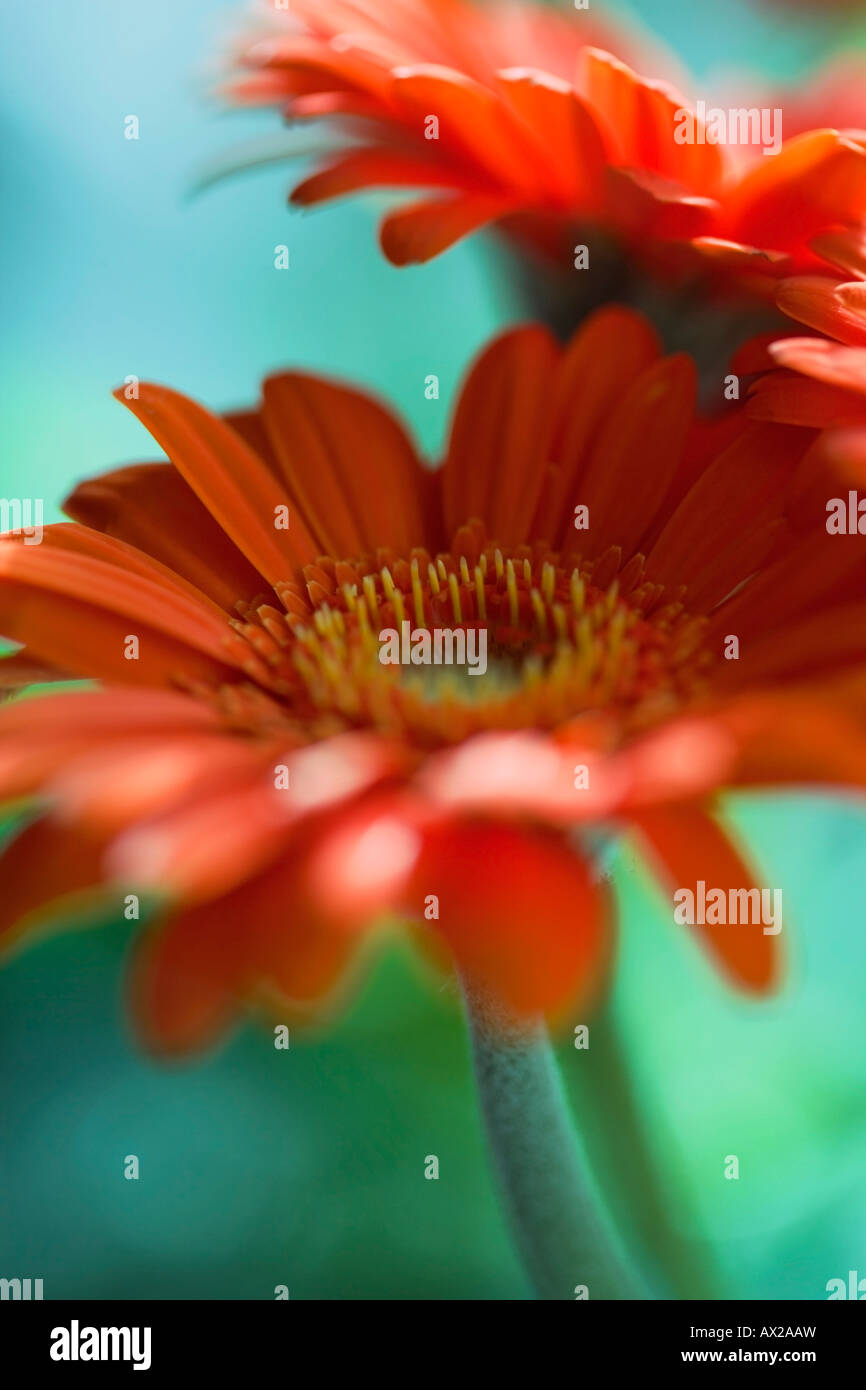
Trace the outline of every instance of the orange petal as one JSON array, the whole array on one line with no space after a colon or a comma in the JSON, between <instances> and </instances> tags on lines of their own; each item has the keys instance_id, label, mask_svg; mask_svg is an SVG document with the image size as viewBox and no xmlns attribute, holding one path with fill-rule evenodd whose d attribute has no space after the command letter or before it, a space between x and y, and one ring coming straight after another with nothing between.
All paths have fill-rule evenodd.
<instances>
[{"instance_id":1,"label":"orange petal","mask_svg":"<svg viewBox=\"0 0 866 1390\"><path fill-rule=\"evenodd\" d=\"M431 65L418 65L397 69L392 92L394 101L408 123L416 126L419 138L423 136L428 113L435 113L439 122L439 148L450 151L456 164L476 168L476 190L490 194L509 191L531 195L539 189L538 164L530 158L531 144L509 117L508 108L487 89L459 72Z\"/></svg>"},{"instance_id":2,"label":"orange petal","mask_svg":"<svg viewBox=\"0 0 866 1390\"><path fill-rule=\"evenodd\" d=\"M790 348L790 360L796 363L799 372L808 368L808 376L785 371L770 372L756 381L751 389L748 404L750 418L771 423L785 423L813 428L844 427L866 424L866 410L861 399L846 386L837 386L811 379L816 368L832 371L832 364L828 358L820 367L821 356L806 348L807 355L800 356L799 345L817 340L787 340L797 346ZM777 342L773 347L774 356L781 345Z\"/></svg>"},{"instance_id":3,"label":"orange petal","mask_svg":"<svg viewBox=\"0 0 866 1390\"><path fill-rule=\"evenodd\" d=\"M623 397L620 407L602 429L581 482L580 502L589 508L589 532L574 533L573 545L595 555L612 543L621 545L626 555L639 549L639 541L652 522L667 493L679 465L692 420L697 388L697 374L692 360L683 353L653 363L637 378Z\"/></svg>"},{"instance_id":4,"label":"orange petal","mask_svg":"<svg viewBox=\"0 0 866 1390\"><path fill-rule=\"evenodd\" d=\"M291 578L303 564L316 558L316 548L290 498L279 486L267 466L228 424L177 392L162 386L140 383L138 399L127 400L121 390L115 394L139 418L224 531L271 585ZM289 507L289 529L277 529L276 523L282 508Z\"/></svg>"},{"instance_id":5,"label":"orange petal","mask_svg":"<svg viewBox=\"0 0 866 1390\"><path fill-rule=\"evenodd\" d=\"M705 610L721 600L770 555L784 512L784 485L806 448L809 440L796 430L771 429L765 426L746 429L703 473L673 513L649 554L647 569L652 581L670 586L688 585L690 607Z\"/></svg>"},{"instance_id":6,"label":"orange petal","mask_svg":"<svg viewBox=\"0 0 866 1390\"><path fill-rule=\"evenodd\" d=\"M367 395L313 376L287 373L268 378L264 385L263 417L289 493L296 499L323 553L346 557L375 553L379 547L392 547L407 553L433 533L422 510L422 470L409 436L394 416Z\"/></svg>"},{"instance_id":7,"label":"orange petal","mask_svg":"<svg viewBox=\"0 0 866 1390\"><path fill-rule=\"evenodd\" d=\"M107 743L91 744L80 755L70 752L59 765L55 759L54 775L46 777L41 788L54 807L57 818L102 835L223 791L233 790L257 769L273 765L276 751L232 735L213 734L169 736L162 734L140 734L131 739L116 738Z\"/></svg>"},{"instance_id":8,"label":"orange petal","mask_svg":"<svg viewBox=\"0 0 866 1390\"><path fill-rule=\"evenodd\" d=\"M602 141L589 109L579 98L570 84L537 69L513 68L500 71L498 77L505 100L525 131L525 137L531 144L534 163L544 169L544 182L548 191L548 199L575 213L591 214L599 209L602 197L605 156Z\"/></svg>"},{"instance_id":9,"label":"orange petal","mask_svg":"<svg viewBox=\"0 0 866 1390\"><path fill-rule=\"evenodd\" d=\"M594 440L636 378L659 357L661 349L657 334L644 316L621 305L608 305L588 315L565 348L553 381L550 440L544 455L545 477L531 533L563 546L573 532L573 509L580 499L579 489Z\"/></svg>"},{"instance_id":10,"label":"orange petal","mask_svg":"<svg viewBox=\"0 0 866 1390\"><path fill-rule=\"evenodd\" d=\"M684 192L680 184L649 171L608 167L605 182L609 216L622 231L638 241L665 240L688 241L694 246L706 239L701 236L710 227L718 205L713 200Z\"/></svg>"},{"instance_id":11,"label":"orange petal","mask_svg":"<svg viewBox=\"0 0 866 1390\"><path fill-rule=\"evenodd\" d=\"M136 1024L148 1047L159 1052L185 1052L211 1043L243 1003L263 1004L282 1021L315 1005L319 1011L358 954L357 928L401 885L410 864L381 863L384 844L377 835L387 817L383 803L342 810L304 828L273 864L215 900L186 908L144 939L133 965L131 988ZM342 880L339 892L321 876L331 867ZM371 869L377 885L372 896L370 874L358 871L363 860L372 857ZM343 899L352 886L351 901Z\"/></svg>"},{"instance_id":12,"label":"orange petal","mask_svg":"<svg viewBox=\"0 0 866 1390\"><path fill-rule=\"evenodd\" d=\"M561 351L547 330L534 325L510 330L493 341L476 361L462 389L453 420L446 460L441 474L445 520L449 533L473 518L483 518L490 536L506 544L521 541L527 534L543 482L541 442L549 420L551 380Z\"/></svg>"},{"instance_id":13,"label":"orange petal","mask_svg":"<svg viewBox=\"0 0 866 1390\"><path fill-rule=\"evenodd\" d=\"M295 879L300 915L304 915L300 898L303 893L310 916L314 904L317 916L341 931L356 932L398 904L420 849L420 835L391 791L364 797L349 806L340 808L324 822L316 821L310 843L297 847L300 861Z\"/></svg>"},{"instance_id":14,"label":"orange petal","mask_svg":"<svg viewBox=\"0 0 866 1390\"><path fill-rule=\"evenodd\" d=\"M246 914L260 906L252 894L239 893L187 910L142 934L130 965L129 994L133 1025L148 1050L163 1055L185 1054L212 1044L232 1020L245 974Z\"/></svg>"},{"instance_id":15,"label":"orange petal","mask_svg":"<svg viewBox=\"0 0 866 1390\"><path fill-rule=\"evenodd\" d=\"M739 751L733 780L740 785L767 786L790 784L813 788L866 787L866 736L864 732L863 705L856 716L844 709L833 688L829 686L825 698L820 691L803 695L783 694L745 695L722 710L719 716L737 742Z\"/></svg>"},{"instance_id":16,"label":"orange petal","mask_svg":"<svg viewBox=\"0 0 866 1390\"><path fill-rule=\"evenodd\" d=\"M113 563L47 543L31 548L13 541L0 541L0 632L14 640L25 641L36 657L81 676L145 685L175 684L180 679L214 681L236 679L237 668L233 666L231 632L222 613L201 594L197 599L178 584L174 589L151 561L153 573L145 573L147 556L135 568ZM139 639L139 659L125 658L125 643L131 634Z\"/></svg>"},{"instance_id":17,"label":"orange petal","mask_svg":"<svg viewBox=\"0 0 866 1390\"><path fill-rule=\"evenodd\" d=\"M489 817L535 816L544 821L566 826L611 815L629 788L626 768L587 743L555 741L545 734L530 731L486 732L429 758L420 776L420 785L426 794L450 813L481 813ZM575 787L577 764L587 768L586 787Z\"/></svg>"},{"instance_id":18,"label":"orange petal","mask_svg":"<svg viewBox=\"0 0 866 1390\"><path fill-rule=\"evenodd\" d=\"M131 737L145 741L156 736L167 741L181 737L196 739L206 730L215 730L219 720L210 707L187 697L156 690L125 689L121 691L75 692L15 701L0 707L0 801L13 801L40 791L59 770L80 755L92 755L97 747L108 756L112 745Z\"/></svg>"},{"instance_id":19,"label":"orange petal","mask_svg":"<svg viewBox=\"0 0 866 1390\"><path fill-rule=\"evenodd\" d=\"M198 615L203 611L207 612L214 627L224 632L224 614L207 595L169 567L129 543L83 525L61 522L45 527L42 543L43 547L77 556L87 556L114 566L120 571L141 576L149 582L161 586L172 601Z\"/></svg>"},{"instance_id":20,"label":"orange petal","mask_svg":"<svg viewBox=\"0 0 866 1390\"><path fill-rule=\"evenodd\" d=\"M680 145L675 141L676 113L688 105L669 85L644 79L609 53L588 46L582 51L579 62L578 88L583 93L601 126L611 161L628 169L652 172L677 183L690 192L713 197L718 191L724 167L722 152L718 146L698 141Z\"/></svg>"},{"instance_id":21,"label":"orange petal","mask_svg":"<svg viewBox=\"0 0 866 1390\"><path fill-rule=\"evenodd\" d=\"M771 330L752 336L733 353L730 360L730 368L732 372L744 376L773 369L774 363L768 349L778 338L778 330Z\"/></svg>"},{"instance_id":22,"label":"orange petal","mask_svg":"<svg viewBox=\"0 0 866 1390\"><path fill-rule=\"evenodd\" d=\"M559 837L479 822L454 823L429 832L407 896L407 910L421 917L429 894L437 896L439 916L431 928L448 943L458 968L468 980L492 992L510 1012L528 1017L540 1012L557 1018L568 1008L586 1003L598 993L611 955L612 931L602 887L593 880L588 864Z\"/></svg>"},{"instance_id":23,"label":"orange petal","mask_svg":"<svg viewBox=\"0 0 866 1390\"><path fill-rule=\"evenodd\" d=\"M229 788L219 786L209 794L200 795L147 821L135 822L112 842L107 855L106 868L115 879L158 892L166 892L189 903L214 900L231 891L275 859L289 842L298 815L287 791L276 789L273 771L235 778Z\"/></svg>"},{"instance_id":24,"label":"orange petal","mask_svg":"<svg viewBox=\"0 0 866 1390\"><path fill-rule=\"evenodd\" d=\"M804 455L789 481L786 509L789 520L799 533L805 534L815 527L827 528L827 499L845 497L850 489L866 488L866 429L847 431L825 431L820 434Z\"/></svg>"},{"instance_id":25,"label":"orange petal","mask_svg":"<svg viewBox=\"0 0 866 1390\"><path fill-rule=\"evenodd\" d=\"M769 294L775 292L773 283L791 267L792 259L789 253L748 245L718 237L706 235L693 237L691 241L691 249L698 253L704 265L700 268L704 270L716 268L730 270L742 274L744 284L752 284L757 294Z\"/></svg>"},{"instance_id":26,"label":"orange petal","mask_svg":"<svg viewBox=\"0 0 866 1390\"><path fill-rule=\"evenodd\" d=\"M651 810L634 817L636 828L650 853L667 891L672 893L685 888L696 894L699 881L703 881L707 890L750 889L757 886L754 873L740 854L728 833L697 804L682 804ZM711 925L701 924L685 928L695 934L721 969L735 984L752 991L765 993L777 984L780 971L780 954L777 935L765 935L761 922Z\"/></svg>"},{"instance_id":27,"label":"orange petal","mask_svg":"<svg viewBox=\"0 0 866 1390\"><path fill-rule=\"evenodd\" d=\"M189 900L210 899L226 894L282 854L306 817L324 812L360 795L378 782L395 775L405 754L376 735L351 733L299 748L287 747L268 764L267 757L256 754L245 777L236 772L230 789L220 786L154 818L134 825L114 841L108 855L107 866L115 876L165 890ZM277 779L276 768L288 770Z\"/></svg>"},{"instance_id":28,"label":"orange petal","mask_svg":"<svg viewBox=\"0 0 866 1390\"><path fill-rule=\"evenodd\" d=\"M741 640L739 661L729 663L725 673L733 683L752 682L757 683L813 674L821 676L832 670L866 658L866 601L836 602L831 608L797 617L770 633L761 632L760 641L749 644ZM831 544L851 538L824 536Z\"/></svg>"},{"instance_id":29,"label":"orange petal","mask_svg":"<svg viewBox=\"0 0 866 1390\"><path fill-rule=\"evenodd\" d=\"M725 202L726 235L734 240L784 250L805 246L814 236L843 224L858 224L866 215L866 151L860 143L831 130L815 130L786 142L776 156L755 161L737 186L729 194Z\"/></svg>"},{"instance_id":30,"label":"orange petal","mask_svg":"<svg viewBox=\"0 0 866 1390\"><path fill-rule=\"evenodd\" d=\"M803 338L785 340L775 343L769 351L780 367L797 371L834 388L853 393L860 398L866 397L866 347L848 347L818 339ZM866 401L861 399L847 403L848 413L866 410Z\"/></svg>"},{"instance_id":31,"label":"orange petal","mask_svg":"<svg viewBox=\"0 0 866 1390\"><path fill-rule=\"evenodd\" d=\"M48 922L76 910L102 884L101 865L104 845L101 839L47 819L34 822L21 831L5 848L0 859L3 887L0 897L0 948L4 952Z\"/></svg>"},{"instance_id":32,"label":"orange petal","mask_svg":"<svg viewBox=\"0 0 866 1390\"><path fill-rule=\"evenodd\" d=\"M292 192L291 202L304 206L311 206L361 189L374 188L426 187L477 188L477 178L458 167L439 165L419 154L403 154L374 148L350 151L299 183Z\"/></svg>"},{"instance_id":33,"label":"orange petal","mask_svg":"<svg viewBox=\"0 0 866 1390\"><path fill-rule=\"evenodd\" d=\"M397 266L426 262L475 230L504 216L515 209L514 199L485 196L480 194L425 200L388 216L381 225L380 240L385 256Z\"/></svg>"},{"instance_id":34,"label":"orange petal","mask_svg":"<svg viewBox=\"0 0 866 1390\"><path fill-rule=\"evenodd\" d=\"M212 707L187 695L171 691L129 689L118 687L108 687L103 689L55 693L19 700L0 706L0 736L12 738L40 730L48 736L104 736L161 730L172 732L214 730L220 726L220 718Z\"/></svg>"},{"instance_id":35,"label":"orange petal","mask_svg":"<svg viewBox=\"0 0 866 1390\"><path fill-rule=\"evenodd\" d=\"M850 346L866 346L866 282L840 286L823 277L804 277L787 278L780 286L775 299L779 308L791 317ZM866 367L860 375L866 379ZM778 358L783 366L790 364Z\"/></svg>"},{"instance_id":36,"label":"orange petal","mask_svg":"<svg viewBox=\"0 0 866 1390\"><path fill-rule=\"evenodd\" d=\"M212 1045L245 1002L266 999L273 1010L276 1004L308 1004L329 993L345 971L357 947L351 935L328 926L298 908L294 884L299 863L291 854L262 874L215 901L187 908L144 936L132 961L129 986L133 1019L139 1036L150 1051L163 1054L186 1054Z\"/></svg>"},{"instance_id":37,"label":"orange petal","mask_svg":"<svg viewBox=\"0 0 866 1390\"><path fill-rule=\"evenodd\" d=\"M714 714L707 717L682 715L640 736L614 757L614 764L628 787L620 813L628 814L631 809L694 798L728 782L736 756L736 744L722 721Z\"/></svg>"},{"instance_id":38,"label":"orange petal","mask_svg":"<svg viewBox=\"0 0 866 1390\"><path fill-rule=\"evenodd\" d=\"M811 249L820 257L847 273L857 277L866 278L866 232L859 227L842 231L825 232L812 240Z\"/></svg>"},{"instance_id":39,"label":"orange petal","mask_svg":"<svg viewBox=\"0 0 866 1390\"><path fill-rule=\"evenodd\" d=\"M760 660L770 633L787 623L798 622L805 614L814 613L831 600L834 607L862 587L859 581L866 563L859 535L830 535L821 527L814 527L782 556L755 575L713 613L706 634L707 644L721 644L727 633L739 635L741 650L747 650L749 670ZM740 661L726 663L728 673L722 672L720 678L736 681L738 677L732 667L740 669Z\"/></svg>"},{"instance_id":40,"label":"orange petal","mask_svg":"<svg viewBox=\"0 0 866 1390\"><path fill-rule=\"evenodd\" d=\"M231 541L172 464L142 464L125 467L81 483L65 501L63 510L75 521L134 546L187 580L226 610L233 612L237 600L252 600L262 592L267 583Z\"/></svg>"}]
</instances>

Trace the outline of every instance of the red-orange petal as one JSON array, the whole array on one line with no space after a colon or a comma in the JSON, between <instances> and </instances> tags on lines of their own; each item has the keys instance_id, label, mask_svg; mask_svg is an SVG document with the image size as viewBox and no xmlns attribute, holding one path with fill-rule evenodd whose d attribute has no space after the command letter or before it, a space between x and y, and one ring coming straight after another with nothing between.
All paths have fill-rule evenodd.
<instances>
[{"instance_id":1,"label":"red-orange petal","mask_svg":"<svg viewBox=\"0 0 866 1390\"><path fill-rule=\"evenodd\" d=\"M80 527L82 547L78 550L53 544L48 527L42 545L32 548L13 540L0 540L0 633L27 646L40 659L83 676L139 685L176 684L180 679L229 680L237 678L236 658L232 657L231 631L216 606L202 595L195 596L182 580L174 584L143 554L134 566L93 558L90 538L107 543L109 539ZM138 659L126 659L126 641L131 635L139 639ZM121 542L109 542L119 549Z\"/></svg>"},{"instance_id":2,"label":"red-orange petal","mask_svg":"<svg viewBox=\"0 0 866 1390\"><path fill-rule=\"evenodd\" d=\"M780 250L796 249L809 243L816 235L844 224L856 224L866 216L866 150L862 144L833 130L815 130L787 141L776 156L755 161L725 201L725 229L722 234L738 241Z\"/></svg>"},{"instance_id":3,"label":"red-orange petal","mask_svg":"<svg viewBox=\"0 0 866 1390\"><path fill-rule=\"evenodd\" d=\"M56 920L88 902L102 883L102 859L104 844L101 838L44 817L28 825L4 848L0 862L3 890L0 894L0 948L4 953L22 939L35 933L47 922Z\"/></svg>"},{"instance_id":4,"label":"red-orange petal","mask_svg":"<svg viewBox=\"0 0 866 1390\"><path fill-rule=\"evenodd\" d=\"M665 358L647 368L623 395L620 408L605 422L582 478L579 502L588 507L590 524L588 533L574 533L573 546L594 555L612 543L621 545L626 556L640 549L639 540L652 524L678 468L692 419L697 389L697 374L693 363L686 353Z\"/></svg>"},{"instance_id":5,"label":"red-orange petal","mask_svg":"<svg viewBox=\"0 0 866 1390\"><path fill-rule=\"evenodd\" d=\"M466 171L450 166L439 165L419 154L405 154L372 148L351 151L318 170L296 186L292 193L292 202L304 206L310 206L366 188L439 187L472 189L477 187L477 177Z\"/></svg>"},{"instance_id":6,"label":"red-orange petal","mask_svg":"<svg viewBox=\"0 0 866 1390\"><path fill-rule=\"evenodd\" d=\"M435 527L429 526L422 507L422 469L409 436L397 418L368 395L324 379L298 373L284 373L270 377L264 382L262 416L288 491L295 498L322 553L345 557L376 553L377 548L392 547L407 554L413 547L439 539Z\"/></svg>"},{"instance_id":7,"label":"red-orange petal","mask_svg":"<svg viewBox=\"0 0 866 1390\"><path fill-rule=\"evenodd\" d=\"M232 427L196 403L170 388L141 382L137 399L127 399L122 390L115 395L140 419L228 536L270 584L287 580L316 557L316 548L303 522L291 505L292 501L264 463ZM284 507L289 507L289 529L277 528Z\"/></svg>"},{"instance_id":8,"label":"red-orange petal","mask_svg":"<svg viewBox=\"0 0 866 1390\"><path fill-rule=\"evenodd\" d=\"M595 997L611 955L612 930L603 887L593 879L589 864L558 836L481 822L455 822L429 830L407 896L407 909L415 916L424 917L425 901L436 895L439 917L428 926L449 945L458 968L467 980L493 993L506 1009L519 1016L543 1014L557 1019L570 1007L588 1003Z\"/></svg>"},{"instance_id":9,"label":"red-orange petal","mask_svg":"<svg viewBox=\"0 0 866 1390\"><path fill-rule=\"evenodd\" d=\"M560 351L548 330L536 325L514 328L494 340L476 361L462 389L453 420L446 459L441 474L444 517L450 535L460 525L474 518L483 518L489 534L504 544L521 542L527 534L543 482L539 461L539 441L549 429L551 385Z\"/></svg>"},{"instance_id":10,"label":"red-orange petal","mask_svg":"<svg viewBox=\"0 0 866 1390\"><path fill-rule=\"evenodd\" d=\"M401 266L428 261L467 235L515 210L517 205L512 197L497 197L481 194L468 194L422 201L388 216L382 223L380 237L383 252L394 265Z\"/></svg>"},{"instance_id":11,"label":"red-orange petal","mask_svg":"<svg viewBox=\"0 0 866 1390\"><path fill-rule=\"evenodd\" d=\"M791 317L850 346L866 347L866 281L839 286L824 276L791 277L781 283L776 296L776 301L780 309ZM784 365L791 365L782 359L777 359ZM861 375L866 378L866 367Z\"/></svg>"},{"instance_id":12,"label":"red-orange petal","mask_svg":"<svg viewBox=\"0 0 866 1390\"><path fill-rule=\"evenodd\" d=\"M187 580L226 610L233 613L238 600L252 600L266 588L266 581L232 542L173 465L154 463L127 466L80 483L64 502L64 511L76 522L134 546Z\"/></svg>"},{"instance_id":13,"label":"red-orange petal","mask_svg":"<svg viewBox=\"0 0 866 1390\"><path fill-rule=\"evenodd\" d=\"M703 881L707 890L751 889L758 886L752 869L737 848L730 834L700 805L692 803L655 808L634 817L636 827L655 864L666 890L672 894L681 888L696 893L699 881ZM685 929L694 932L721 970L738 986L753 992L766 993L778 983L781 967L778 935L765 934L763 923L697 924Z\"/></svg>"}]
</instances>

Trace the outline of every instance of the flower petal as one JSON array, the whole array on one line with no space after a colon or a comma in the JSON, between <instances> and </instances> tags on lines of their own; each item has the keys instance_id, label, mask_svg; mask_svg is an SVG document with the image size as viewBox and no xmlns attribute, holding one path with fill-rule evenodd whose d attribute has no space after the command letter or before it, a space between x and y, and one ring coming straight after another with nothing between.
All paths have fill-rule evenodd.
<instances>
[{"instance_id":1,"label":"flower petal","mask_svg":"<svg viewBox=\"0 0 866 1390\"><path fill-rule=\"evenodd\" d=\"M412 548L438 536L435 527L427 525L422 507L423 473L409 435L394 416L370 397L333 382L297 373L286 373L269 377L264 384L263 417L289 493L295 498L322 553L346 558L375 553L379 547L394 547L407 555Z\"/></svg>"},{"instance_id":2,"label":"flower petal","mask_svg":"<svg viewBox=\"0 0 866 1390\"><path fill-rule=\"evenodd\" d=\"M48 527L41 545L34 548L10 539L0 540L0 632L13 640L25 642L34 656L78 675L130 684L171 685L180 679L216 681L236 679L239 666L247 659L244 651L233 656L237 645L223 615L209 600L170 576L142 553L132 562L126 552L112 563L91 555L94 540L127 552L129 548L82 528L75 528L79 551L56 543ZM139 639L138 659L126 659L126 641L131 634Z\"/></svg>"},{"instance_id":3,"label":"flower petal","mask_svg":"<svg viewBox=\"0 0 866 1390\"><path fill-rule=\"evenodd\" d=\"M703 881L707 890L750 889L757 886L753 872L737 849L730 835L698 804L681 804L647 811L634 818L636 827L655 864L668 891L673 893L682 888L696 893L699 881ZM751 991L766 993L778 983L781 966L777 935L764 934L764 925L756 923L697 924L691 928L714 960L736 985Z\"/></svg>"},{"instance_id":4,"label":"flower petal","mask_svg":"<svg viewBox=\"0 0 866 1390\"><path fill-rule=\"evenodd\" d=\"M490 536L507 545L525 539L544 479L539 466L539 441L549 426L551 380L561 353L549 331L536 325L512 329L493 341L475 363L463 387L452 424L447 455L441 475L445 521L449 534L473 518L483 518Z\"/></svg>"},{"instance_id":5,"label":"flower petal","mask_svg":"<svg viewBox=\"0 0 866 1390\"><path fill-rule=\"evenodd\" d=\"M127 399L121 390L115 395L139 418L218 523L258 571L272 584L290 579L302 565L316 559L316 548L299 515L292 514L291 501L264 463L230 425L176 391L155 384L141 383L137 399ZM275 523L281 508L289 506L289 529L276 529Z\"/></svg>"},{"instance_id":6,"label":"flower petal","mask_svg":"<svg viewBox=\"0 0 866 1390\"><path fill-rule=\"evenodd\" d=\"M776 156L755 161L725 201L725 235L736 241L783 250L803 247L819 234L845 224L858 224L866 215L866 147L834 130L814 130L786 142Z\"/></svg>"},{"instance_id":7,"label":"flower petal","mask_svg":"<svg viewBox=\"0 0 866 1390\"><path fill-rule=\"evenodd\" d=\"M401 266L428 261L467 235L515 210L514 198L474 194L424 200L390 215L382 223L380 237L383 252L394 265Z\"/></svg>"},{"instance_id":8,"label":"flower petal","mask_svg":"<svg viewBox=\"0 0 866 1390\"><path fill-rule=\"evenodd\" d=\"M127 466L81 483L64 502L64 510L74 521L134 546L187 580L226 610L233 613L238 599L252 600L266 588L266 581L230 540L173 465L153 463Z\"/></svg>"},{"instance_id":9,"label":"flower petal","mask_svg":"<svg viewBox=\"0 0 866 1390\"><path fill-rule=\"evenodd\" d=\"M638 551L641 537L650 528L677 471L692 421L697 388L697 374L692 360L684 353L662 359L646 369L623 395L621 406L604 424L581 481L579 501L589 508L590 531L573 534L571 548L593 556L613 543L621 545L626 556Z\"/></svg>"},{"instance_id":10,"label":"flower petal","mask_svg":"<svg viewBox=\"0 0 866 1390\"><path fill-rule=\"evenodd\" d=\"M430 894L439 898L435 932L448 943L458 968L468 980L492 992L509 1011L526 1017L541 1013L557 1019L569 1008L588 1004L597 993L612 953L612 930L602 886L593 881L588 864L559 837L500 825L471 822L455 822L429 831L407 897L407 908L419 917Z\"/></svg>"},{"instance_id":11,"label":"flower petal","mask_svg":"<svg viewBox=\"0 0 866 1390\"><path fill-rule=\"evenodd\" d=\"M72 827L61 825L48 817L29 824L4 848L0 862L4 885L0 900L0 950L4 953L25 937L30 938L45 924L58 921L89 902L102 885L101 867L104 844L102 840Z\"/></svg>"}]
</instances>

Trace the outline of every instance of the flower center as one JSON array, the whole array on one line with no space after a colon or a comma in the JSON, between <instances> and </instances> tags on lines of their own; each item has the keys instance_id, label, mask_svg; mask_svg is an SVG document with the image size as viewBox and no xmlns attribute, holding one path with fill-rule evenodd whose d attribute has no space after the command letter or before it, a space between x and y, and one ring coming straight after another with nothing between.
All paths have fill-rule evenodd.
<instances>
[{"instance_id":1,"label":"flower center","mask_svg":"<svg viewBox=\"0 0 866 1390\"><path fill-rule=\"evenodd\" d=\"M304 570L305 583L276 586L282 609L266 603L252 607L231 624L252 650L251 674L271 694L265 705L306 740L324 737L344 728L373 727L427 748L450 744L487 729L553 728L594 712L611 712L627 727L649 725L702 693L713 657L702 645L705 619L688 614L681 602L645 577L644 557L636 554L623 565L619 546L592 560L564 559L543 542L507 550L487 541L480 522L459 529L450 552L433 556L418 548L405 557L386 552L355 561L320 560ZM222 694L239 708L237 689Z\"/></svg>"}]
</instances>

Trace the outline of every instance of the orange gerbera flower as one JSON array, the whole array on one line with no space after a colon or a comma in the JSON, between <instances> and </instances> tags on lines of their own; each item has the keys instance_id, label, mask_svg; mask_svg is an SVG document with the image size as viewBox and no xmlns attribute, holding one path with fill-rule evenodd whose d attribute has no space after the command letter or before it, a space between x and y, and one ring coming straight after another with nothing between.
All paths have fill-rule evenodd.
<instances>
[{"instance_id":1,"label":"orange gerbera flower","mask_svg":"<svg viewBox=\"0 0 866 1390\"><path fill-rule=\"evenodd\" d=\"M694 419L695 368L686 356L664 357L649 325L636 313L612 306L595 314L563 349L539 326L519 327L496 340L475 364L459 399L442 468L425 469L397 419L363 394L309 375L269 377L258 410L219 418L172 390L152 384L126 400L171 461L131 466L78 486L65 508L76 523L47 527L41 546L7 536L0 545L0 631L22 647L6 664L6 683L63 674L100 681L99 688L11 701L0 713L0 791L7 802L31 802L36 815L6 849L0 926L9 943L31 932L58 904L99 890L117 905L134 892L157 913L136 957L133 995L138 1023L151 1046L177 1051L209 1041L242 1003L321 1001L344 974L366 927L386 910L419 920L427 939L516 1014L556 1013L597 990L611 954L612 920L590 847L599 827L634 828L667 886L751 887L755 876L713 812L719 787L787 782L861 784L866 776L863 675L866 553L827 534L811 509L814 432L733 419L719 451ZM765 990L779 972L775 937L757 926L694 928L721 967L746 989ZM488 669L382 664L382 632L485 634Z\"/></svg>"},{"instance_id":2,"label":"orange gerbera flower","mask_svg":"<svg viewBox=\"0 0 866 1390\"><path fill-rule=\"evenodd\" d=\"M866 215L866 134L821 129L799 134L771 158L754 146L744 150L709 142L716 138L671 86L639 76L623 61L598 45L583 16L537 18L530 29L524 12L454 0L388 0L388 5L290 0L290 13L269 37L250 42L238 58L253 74L234 85L235 98L279 105L288 118L335 117L337 158L293 189L292 201L304 207L361 189L420 187L435 194L385 217L381 231L382 248L395 265L425 261L481 226L494 223L571 269L576 228L599 226L660 267L680 272L700 267L715 278L735 276L750 289L768 294L774 278L812 267L809 239L836 226L853 226Z\"/></svg>"}]
</instances>

